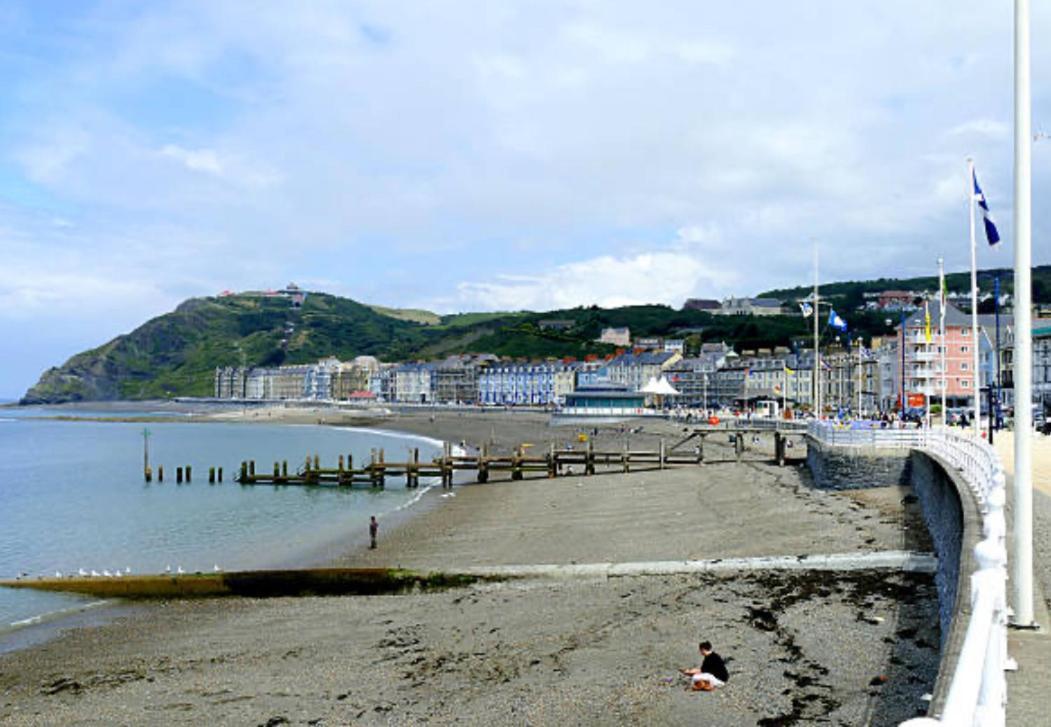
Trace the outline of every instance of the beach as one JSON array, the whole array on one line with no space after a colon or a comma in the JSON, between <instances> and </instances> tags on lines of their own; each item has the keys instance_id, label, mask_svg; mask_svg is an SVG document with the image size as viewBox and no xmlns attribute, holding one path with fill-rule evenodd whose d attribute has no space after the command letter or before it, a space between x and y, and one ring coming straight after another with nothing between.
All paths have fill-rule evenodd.
<instances>
[{"instance_id":1,"label":"beach","mask_svg":"<svg viewBox=\"0 0 1051 727\"><path fill-rule=\"evenodd\" d=\"M823 716L839 724L894 724L923 710L937 670L939 636L936 598L931 576L887 571L763 573L519 580L437 592L365 597L242 599L147 604L101 627L75 629L37 647L0 656L0 721L13 724L213 723L222 724L784 724ZM451 571L478 566L659 561L931 548L902 487L835 493L812 490L804 466L775 467L765 451L751 451L741 465L732 463L726 446L709 447L705 466L470 485L428 492L417 515L381 528L378 550L349 547L333 563ZM496 448L575 441L576 429L550 429L543 414L440 412L389 415L355 423ZM715 693L689 693L678 668L697 665L697 641L709 638L728 661L732 681ZM681 435L682 424L647 421L630 441L644 447ZM595 446L624 441L619 426L600 430Z\"/></svg>"}]
</instances>

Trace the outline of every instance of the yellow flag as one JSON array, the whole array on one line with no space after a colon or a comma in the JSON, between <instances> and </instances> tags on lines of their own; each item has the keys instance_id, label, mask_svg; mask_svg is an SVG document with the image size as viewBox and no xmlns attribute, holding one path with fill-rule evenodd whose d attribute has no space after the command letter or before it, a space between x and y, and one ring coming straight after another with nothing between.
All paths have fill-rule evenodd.
<instances>
[{"instance_id":1,"label":"yellow flag","mask_svg":"<svg viewBox=\"0 0 1051 727\"><path fill-rule=\"evenodd\" d=\"M929 309L929 305L927 301L925 301L925 340L927 344L930 344L932 340L931 319Z\"/></svg>"}]
</instances>

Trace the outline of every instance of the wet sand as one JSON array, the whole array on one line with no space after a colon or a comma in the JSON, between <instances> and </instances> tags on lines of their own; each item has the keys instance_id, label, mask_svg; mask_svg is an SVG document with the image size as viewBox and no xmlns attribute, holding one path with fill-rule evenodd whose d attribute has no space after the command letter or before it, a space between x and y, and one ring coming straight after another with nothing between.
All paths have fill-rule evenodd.
<instances>
[{"instance_id":1,"label":"wet sand","mask_svg":"<svg viewBox=\"0 0 1051 727\"><path fill-rule=\"evenodd\" d=\"M237 599L157 604L104 627L74 630L46 644L0 657L0 722L15 724L283 724L785 724L823 717L840 724L895 724L924 708L920 696L931 688L937 667L937 607L929 576L862 572L850 574L767 573L514 582L433 593L351 598ZM740 465L727 463L671 470L456 486L453 498L432 490L433 505L395 529L383 528L378 551L352 551L337 559L342 563L451 569L482 564L568 563L843 552L926 547L898 488L860 493L813 492L804 466L774 467L760 451ZM573 439L575 430L550 429L542 415L419 414L384 421L380 426L475 443L494 438L496 447ZM731 683L716 693L687 693L676 668L693 665L700 638L709 638L730 661ZM681 426L649 422L631 441L673 437ZM620 441L620 431L608 431L597 438Z\"/></svg>"}]
</instances>

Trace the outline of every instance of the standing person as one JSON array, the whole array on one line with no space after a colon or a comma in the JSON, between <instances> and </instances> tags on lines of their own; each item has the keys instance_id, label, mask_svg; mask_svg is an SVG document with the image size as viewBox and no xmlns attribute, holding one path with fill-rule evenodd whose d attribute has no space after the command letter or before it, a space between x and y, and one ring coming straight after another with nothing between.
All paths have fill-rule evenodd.
<instances>
[{"instance_id":1,"label":"standing person","mask_svg":"<svg viewBox=\"0 0 1051 727\"><path fill-rule=\"evenodd\" d=\"M370 541L370 549L377 549L378 523L374 514L370 519L369 527Z\"/></svg>"},{"instance_id":2,"label":"standing person","mask_svg":"<svg viewBox=\"0 0 1051 727\"><path fill-rule=\"evenodd\" d=\"M710 641L704 641L699 644L699 651L702 657L702 663L700 668L683 669L682 673L691 676L691 688L696 691L712 691L725 685L729 678L728 672L721 656L713 651Z\"/></svg>"}]
</instances>

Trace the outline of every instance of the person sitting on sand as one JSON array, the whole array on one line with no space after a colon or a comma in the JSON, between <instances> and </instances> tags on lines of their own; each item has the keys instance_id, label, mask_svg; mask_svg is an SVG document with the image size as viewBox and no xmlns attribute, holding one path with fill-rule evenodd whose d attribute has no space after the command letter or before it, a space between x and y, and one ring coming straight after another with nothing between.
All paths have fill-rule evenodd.
<instances>
[{"instance_id":1,"label":"person sitting on sand","mask_svg":"<svg viewBox=\"0 0 1051 727\"><path fill-rule=\"evenodd\" d=\"M708 641L704 641L699 644L699 650L702 657L702 664L700 668L681 669L682 673L691 677L691 689L695 691L712 691L725 685L729 678L728 672L721 656L712 650L712 644Z\"/></svg>"}]
</instances>

